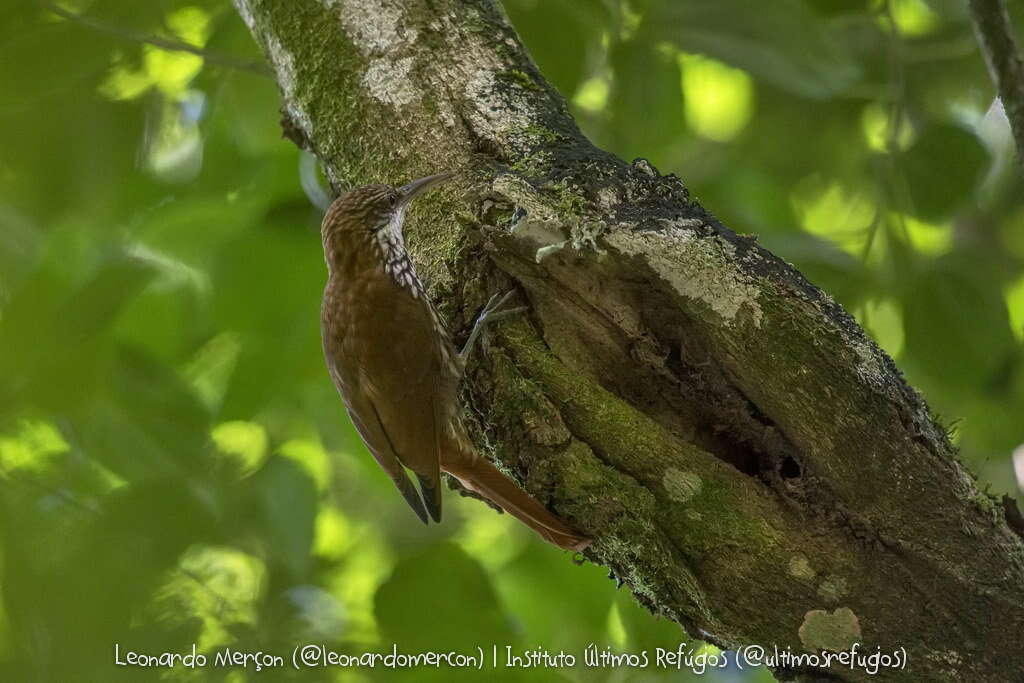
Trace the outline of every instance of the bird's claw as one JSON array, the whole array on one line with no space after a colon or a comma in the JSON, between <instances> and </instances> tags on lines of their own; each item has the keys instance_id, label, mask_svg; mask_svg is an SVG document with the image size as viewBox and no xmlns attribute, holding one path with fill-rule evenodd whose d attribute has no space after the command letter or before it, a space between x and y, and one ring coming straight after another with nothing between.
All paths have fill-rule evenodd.
<instances>
[{"instance_id":1,"label":"bird's claw","mask_svg":"<svg viewBox=\"0 0 1024 683\"><path fill-rule=\"evenodd\" d=\"M509 290L503 294L498 292L492 295L482 310L478 318L483 317L503 306L514 294L514 290Z\"/></svg>"},{"instance_id":2,"label":"bird's claw","mask_svg":"<svg viewBox=\"0 0 1024 683\"><path fill-rule=\"evenodd\" d=\"M464 363L471 352L480 333L486 325L511 316L520 314L526 311L527 307L523 306L501 310L515 294L514 289L503 293L497 293L493 294L478 316L468 339L459 355Z\"/></svg>"},{"instance_id":3,"label":"bird's claw","mask_svg":"<svg viewBox=\"0 0 1024 683\"><path fill-rule=\"evenodd\" d=\"M513 297L515 293L514 289L504 293L505 294L495 293L489 300L477 318L475 325L485 325L498 320L525 312L527 308L523 306L505 310L501 310L504 305Z\"/></svg>"}]
</instances>

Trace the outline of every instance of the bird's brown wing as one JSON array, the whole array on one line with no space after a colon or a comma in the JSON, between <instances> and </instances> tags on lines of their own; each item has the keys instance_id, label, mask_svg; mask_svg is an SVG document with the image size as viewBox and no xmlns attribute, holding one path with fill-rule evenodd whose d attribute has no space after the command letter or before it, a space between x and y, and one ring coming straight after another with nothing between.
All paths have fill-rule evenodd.
<instances>
[{"instance_id":1,"label":"bird's brown wing","mask_svg":"<svg viewBox=\"0 0 1024 683\"><path fill-rule=\"evenodd\" d=\"M357 299L350 301L350 310L337 321L344 326L340 359L333 364L332 372L353 421L370 450L417 514L426 521L424 509L438 522L441 514L440 451L441 431L444 427L441 406L443 387L440 343L426 302L397 287L388 276L382 274L380 281L367 285ZM415 493L402 467L410 468L419 480L423 502Z\"/></svg>"},{"instance_id":2,"label":"bird's brown wing","mask_svg":"<svg viewBox=\"0 0 1024 683\"><path fill-rule=\"evenodd\" d=\"M369 451L393 481L408 504L424 523L428 523L428 517L419 493L409 479L381 422L379 415L371 401L357 392L350 392L346 395L342 388L342 393L349 416ZM342 386L338 378L334 377L337 386Z\"/></svg>"}]
</instances>

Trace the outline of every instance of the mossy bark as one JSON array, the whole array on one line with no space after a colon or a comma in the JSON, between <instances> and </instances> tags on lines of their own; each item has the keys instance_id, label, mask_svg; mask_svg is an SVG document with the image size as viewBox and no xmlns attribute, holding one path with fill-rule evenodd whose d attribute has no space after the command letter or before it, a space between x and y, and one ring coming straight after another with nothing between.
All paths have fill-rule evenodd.
<instances>
[{"instance_id":1,"label":"mossy bark","mask_svg":"<svg viewBox=\"0 0 1024 683\"><path fill-rule=\"evenodd\" d=\"M693 635L728 648L754 643L806 652L861 643L861 651L906 649L909 666L880 676L891 680L1015 680L1024 669L1024 654L1013 634L1024 633L1024 545L999 502L980 492L926 406L889 359L833 300L752 239L735 235L691 198L678 178L661 175L643 159L628 164L592 146L578 130L563 101L539 73L493 0L234 0L277 73L287 135L322 159L336 190L370 181L397 183L444 169L465 169L464 179L415 208L406 231L418 270L453 329L461 333L489 294L515 285L531 308L528 316L500 324L470 369L464 397L481 446L536 495L596 540L585 556L610 568L650 610L679 622ZM837 666L826 672L837 680L869 680L862 672ZM779 677L820 677L824 671L779 669Z\"/></svg>"}]
</instances>

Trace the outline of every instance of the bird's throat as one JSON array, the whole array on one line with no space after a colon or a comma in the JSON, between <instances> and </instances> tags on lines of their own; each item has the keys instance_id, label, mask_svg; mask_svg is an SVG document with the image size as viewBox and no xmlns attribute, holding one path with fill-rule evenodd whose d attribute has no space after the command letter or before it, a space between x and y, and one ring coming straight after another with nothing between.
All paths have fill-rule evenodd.
<instances>
[{"instance_id":1,"label":"bird's throat","mask_svg":"<svg viewBox=\"0 0 1024 683\"><path fill-rule=\"evenodd\" d=\"M424 295L424 289L416 274L406 249L400 228L389 226L373 231L334 231L328 234L324 241L325 258L330 276L343 282L361 277L368 273L377 272L388 276L400 287L407 290L415 299Z\"/></svg>"}]
</instances>

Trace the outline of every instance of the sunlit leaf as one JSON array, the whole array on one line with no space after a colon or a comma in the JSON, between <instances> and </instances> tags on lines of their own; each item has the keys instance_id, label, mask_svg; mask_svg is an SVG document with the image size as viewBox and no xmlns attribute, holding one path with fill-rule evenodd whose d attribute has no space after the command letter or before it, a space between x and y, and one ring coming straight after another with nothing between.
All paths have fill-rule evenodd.
<instances>
[{"instance_id":1,"label":"sunlit leaf","mask_svg":"<svg viewBox=\"0 0 1024 683\"><path fill-rule=\"evenodd\" d=\"M952 248L953 240L953 227L949 223L941 224L928 223L909 216L890 217L906 234L906 239L915 251L926 255L935 256L945 253Z\"/></svg>"},{"instance_id":2,"label":"sunlit leaf","mask_svg":"<svg viewBox=\"0 0 1024 683\"><path fill-rule=\"evenodd\" d=\"M386 581L393 566L393 558L374 526L354 531L354 545L341 567L328 578L327 582L333 594L341 599L346 611L347 620L345 637L365 642L379 641L380 635L374 611L374 597L379 587Z\"/></svg>"},{"instance_id":3,"label":"sunlit leaf","mask_svg":"<svg viewBox=\"0 0 1024 683\"><path fill-rule=\"evenodd\" d=\"M746 126L753 112L753 90L750 77L742 71L704 57L692 55L680 55L686 118L689 127L699 135L720 142L729 142Z\"/></svg>"},{"instance_id":4,"label":"sunlit leaf","mask_svg":"<svg viewBox=\"0 0 1024 683\"><path fill-rule=\"evenodd\" d=\"M314 553L318 556L336 560L345 555L350 549L355 541L354 532L352 525L342 511L332 506L324 506L319 510L316 520L315 528Z\"/></svg>"},{"instance_id":5,"label":"sunlit leaf","mask_svg":"<svg viewBox=\"0 0 1024 683\"><path fill-rule=\"evenodd\" d=\"M183 373L204 405L214 414L219 408L238 357L240 346L237 335L227 332L212 338L198 350L185 366Z\"/></svg>"},{"instance_id":6,"label":"sunlit leaf","mask_svg":"<svg viewBox=\"0 0 1024 683\"><path fill-rule=\"evenodd\" d=\"M331 460L321 444L307 439L294 439L281 445L279 451L282 456L298 464L308 475L316 485L318 489L325 489L331 477L332 465Z\"/></svg>"},{"instance_id":7,"label":"sunlit leaf","mask_svg":"<svg viewBox=\"0 0 1024 683\"><path fill-rule=\"evenodd\" d=\"M665 618L658 618L639 605L627 589L621 589L615 594L614 605L617 616L625 637L624 651L651 650L658 647L667 649L677 647L680 641L688 640L678 625Z\"/></svg>"},{"instance_id":8,"label":"sunlit leaf","mask_svg":"<svg viewBox=\"0 0 1024 683\"><path fill-rule=\"evenodd\" d=\"M239 472L246 475L256 470L263 462L267 455L267 435L263 426L256 422L240 421L230 421L219 424L212 429L211 437L220 452L230 459Z\"/></svg>"},{"instance_id":9,"label":"sunlit leaf","mask_svg":"<svg viewBox=\"0 0 1024 683\"><path fill-rule=\"evenodd\" d=\"M1024 340L1024 277L1021 277L1009 287L1006 290L1006 302L1011 324L1011 329L1018 340Z\"/></svg>"},{"instance_id":10,"label":"sunlit leaf","mask_svg":"<svg viewBox=\"0 0 1024 683\"><path fill-rule=\"evenodd\" d=\"M51 423L35 420L22 420L16 431L0 435L0 476L6 476L9 472L24 471L32 473L44 473L53 469L56 465L56 457L68 451L69 446L60 433Z\"/></svg>"},{"instance_id":11,"label":"sunlit leaf","mask_svg":"<svg viewBox=\"0 0 1024 683\"><path fill-rule=\"evenodd\" d=\"M901 34L910 36L918 36L926 34L936 29L939 24L939 17L929 6L926 0L891 0L892 16Z\"/></svg>"},{"instance_id":12,"label":"sunlit leaf","mask_svg":"<svg viewBox=\"0 0 1024 683\"><path fill-rule=\"evenodd\" d=\"M844 187L836 182L829 183L815 174L807 178L795 189L792 200L800 218L803 229L815 236L831 241L848 253L858 257L863 256L871 237L872 225L877 210L872 197L863 191Z\"/></svg>"},{"instance_id":13,"label":"sunlit leaf","mask_svg":"<svg viewBox=\"0 0 1024 683\"><path fill-rule=\"evenodd\" d=\"M866 142L871 149L880 152L886 152L893 142L898 149L904 149L912 142L913 129L906 117L900 117L898 123L894 122L891 108L887 108L878 103L873 102L864 107L862 118L862 127ZM898 134L894 135L894 124L898 126L899 130Z\"/></svg>"},{"instance_id":14,"label":"sunlit leaf","mask_svg":"<svg viewBox=\"0 0 1024 683\"><path fill-rule=\"evenodd\" d=\"M862 306L854 310L854 314L858 321L869 333L883 350L887 352L892 358L898 358L903 350L905 336L902 321L902 313L896 300L868 300Z\"/></svg>"},{"instance_id":15,"label":"sunlit leaf","mask_svg":"<svg viewBox=\"0 0 1024 683\"><path fill-rule=\"evenodd\" d=\"M159 619L169 626L199 622L198 645L201 650L208 651L234 643L233 629L255 625L259 616L258 605L266 586L266 571L262 562L256 557L232 548L196 544L183 554L176 568L169 571L167 581L155 592L153 609Z\"/></svg>"},{"instance_id":16,"label":"sunlit leaf","mask_svg":"<svg viewBox=\"0 0 1024 683\"><path fill-rule=\"evenodd\" d=\"M587 111L594 113L602 111L607 104L610 86L607 79L600 77L594 77L583 83L573 99L573 103L578 107Z\"/></svg>"}]
</instances>

